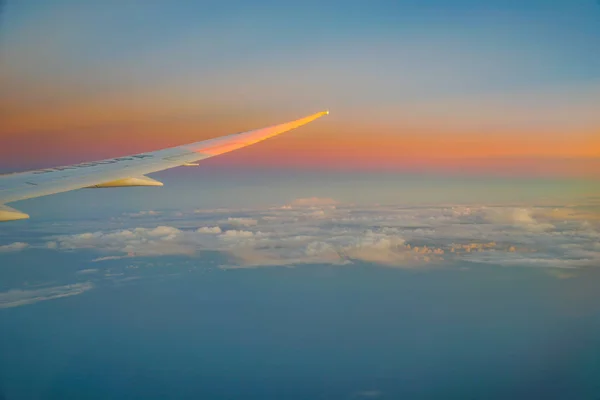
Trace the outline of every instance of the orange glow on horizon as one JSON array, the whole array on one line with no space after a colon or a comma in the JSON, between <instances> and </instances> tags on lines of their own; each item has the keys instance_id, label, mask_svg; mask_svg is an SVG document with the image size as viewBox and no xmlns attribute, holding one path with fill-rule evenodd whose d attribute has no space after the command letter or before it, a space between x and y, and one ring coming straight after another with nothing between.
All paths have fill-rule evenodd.
<instances>
[{"instance_id":1,"label":"orange glow on horizon","mask_svg":"<svg viewBox=\"0 0 600 400\"><path fill-rule=\"evenodd\" d=\"M329 117L282 136L231 154L222 161L210 161L216 164L226 163L253 166L288 166L298 168L339 168L356 169L385 168L396 169L417 168L436 170L477 168L482 171L507 170L541 170L551 174L578 176L600 176L600 169L595 159L600 158L600 129L592 126L562 133L559 129L484 129L463 129L454 125L445 126L429 119L407 119L400 122L384 122L375 116L356 119L354 115L333 112ZM13 110L0 128L0 138L5 145L0 148L1 167L15 165L27 167L23 160L33 160L48 166L127 155L195 142L273 125L288 117L290 112L261 111L214 103L210 106L194 105L203 113L190 113L192 106L146 98L143 102L116 101L104 109L106 102L87 102L71 109L59 106L45 110ZM553 165L550 159L572 160ZM220 154L229 149L215 149L214 154Z\"/></svg>"}]
</instances>

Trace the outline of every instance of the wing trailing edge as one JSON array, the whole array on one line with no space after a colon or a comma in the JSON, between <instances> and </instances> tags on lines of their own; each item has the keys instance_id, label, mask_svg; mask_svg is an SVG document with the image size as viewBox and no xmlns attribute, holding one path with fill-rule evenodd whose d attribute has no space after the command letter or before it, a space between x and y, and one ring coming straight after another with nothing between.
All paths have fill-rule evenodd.
<instances>
[{"instance_id":1,"label":"wing trailing edge","mask_svg":"<svg viewBox=\"0 0 600 400\"><path fill-rule=\"evenodd\" d=\"M125 178L100 184L89 186L86 188L104 188L127 187L136 187L145 186L160 187L164 185L163 183L157 180L150 178L146 176L139 176L141 177Z\"/></svg>"},{"instance_id":2,"label":"wing trailing edge","mask_svg":"<svg viewBox=\"0 0 600 400\"><path fill-rule=\"evenodd\" d=\"M12 208L5 205L0 205L0 222L11 221L17 220L28 219L29 215Z\"/></svg>"}]
</instances>

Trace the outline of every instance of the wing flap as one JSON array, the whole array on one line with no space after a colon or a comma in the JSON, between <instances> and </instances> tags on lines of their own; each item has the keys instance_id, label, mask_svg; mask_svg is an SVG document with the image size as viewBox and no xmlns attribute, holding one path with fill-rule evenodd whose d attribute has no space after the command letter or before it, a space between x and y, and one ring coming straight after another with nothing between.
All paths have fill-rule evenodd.
<instances>
[{"instance_id":1,"label":"wing flap","mask_svg":"<svg viewBox=\"0 0 600 400\"><path fill-rule=\"evenodd\" d=\"M0 222L11 221L15 220L28 219L29 215L21 212L13 208L9 207L5 205L0 205Z\"/></svg>"},{"instance_id":2,"label":"wing flap","mask_svg":"<svg viewBox=\"0 0 600 400\"><path fill-rule=\"evenodd\" d=\"M164 185L163 183L157 180L150 178L146 176L139 176L141 177L136 177L120 179L113 181L86 187L89 188L104 188L127 187L135 187L146 186L159 187Z\"/></svg>"}]
</instances>

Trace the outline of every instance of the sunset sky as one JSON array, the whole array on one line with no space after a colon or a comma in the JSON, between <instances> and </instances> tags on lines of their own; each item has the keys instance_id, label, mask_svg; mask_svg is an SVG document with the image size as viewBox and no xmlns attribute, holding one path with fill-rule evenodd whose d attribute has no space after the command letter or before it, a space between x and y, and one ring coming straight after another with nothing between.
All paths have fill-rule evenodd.
<instances>
[{"instance_id":1,"label":"sunset sky","mask_svg":"<svg viewBox=\"0 0 600 400\"><path fill-rule=\"evenodd\" d=\"M209 161L214 165L321 170L372 170L450 172L469 174L598 177L600 173L600 8L594 0L520 1L493 0L295 1L116 1L103 2L7 0L0 23L0 173L98 159L158 149L283 122L329 108L332 115L302 129L256 146Z\"/></svg>"},{"instance_id":2,"label":"sunset sky","mask_svg":"<svg viewBox=\"0 0 600 400\"><path fill-rule=\"evenodd\" d=\"M600 0L0 0L0 175L0 217L11 220L0 223L0 399L288 399L600 399ZM191 159L190 153L156 152L147 162L97 163L93 161L153 151L296 120L327 111L331 114L260 143L187 166L147 174L165 186L108 188L172 162ZM206 147L213 153L245 143L235 136L235 143L212 142ZM53 173L9 173L85 162L76 168L57 168Z\"/></svg>"}]
</instances>

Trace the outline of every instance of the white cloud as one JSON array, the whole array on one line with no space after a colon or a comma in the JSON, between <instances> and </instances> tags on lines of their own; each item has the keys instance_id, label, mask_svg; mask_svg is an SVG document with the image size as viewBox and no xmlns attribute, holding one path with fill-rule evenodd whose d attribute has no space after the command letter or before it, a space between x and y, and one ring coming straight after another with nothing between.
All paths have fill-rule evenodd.
<instances>
[{"instance_id":1,"label":"white cloud","mask_svg":"<svg viewBox=\"0 0 600 400\"><path fill-rule=\"evenodd\" d=\"M442 259L443 250L439 249L432 249L426 246L418 247L412 247L406 244L404 239L394 234L376 233L372 231L367 231L365 235L357 239L356 243L346 246L342 250L343 254L351 259L392 266L400 266L407 267L424 262L438 261Z\"/></svg>"},{"instance_id":2,"label":"white cloud","mask_svg":"<svg viewBox=\"0 0 600 400\"><path fill-rule=\"evenodd\" d=\"M94 232L63 236L58 237L53 241L57 243L57 248L65 250L86 249L91 249L110 252L124 253L130 257L137 256L153 256L175 254L193 254L195 250L186 243L187 233L177 228L168 226L159 226L155 228L138 228L115 231L107 233L101 232ZM102 257L95 260L102 261L112 258Z\"/></svg>"},{"instance_id":3,"label":"white cloud","mask_svg":"<svg viewBox=\"0 0 600 400\"><path fill-rule=\"evenodd\" d=\"M256 235L260 235L261 233L259 232L255 233L250 231L240 230L228 230L223 233L223 234L219 236L226 239L231 238L246 238L253 237Z\"/></svg>"},{"instance_id":4,"label":"white cloud","mask_svg":"<svg viewBox=\"0 0 600 400\"><path fill-rule=\"evenodd\" d=\"M20 242L16 242L9 244L0 246L0 253L5 252L13 252L20 251L25 249L30 246L29 245L28 243Z\"/></svg>"},{"instance_id":5,"label":"white cloud","mask_svg":"<svg viewBox=\"0 0 600 400\"><path fill-rule=\"evenodd\" d=\"M301 207L285 209L276 208L245 210L246 217L228 217L225 211L215 214L196 214L184 220L173 219L155 228L140 227L120 230L88 232L48 238L57 250L91 249L107 253L95 260L100 261L125 257L200 254L204 250L218 251L231 258L227 267L289 266L322 263L339 265L354 262L364 262L394 267L415 267L445 261L468 261L507 265L534 266L555 268L588 266L594 263L600 266L600 220L589 218L563 218L572 213L541 208L440 206L436 207L376 206L349 206L337 203L336 207ZM303 199L300 204L314 204L320 201L307 201ZM239 209L228 213L240 215Z\"/></svg>"},{"instance_id":6,"label":"white cloud","mask_svg":"<svg viewBox=\"0 0 600 400\"><path fill-rule=\"evenodd\" d=\"M6 292L0 292L0 308L8 308L31 304L37 303L37 302L50 300L77 295L81 294L93 288L93 284L89 282L68 285L35 289L33 290L14 289Z\"/></svg>"},{"instance_id":7,"label":"white cloud","mask_svg":"<svg viewBox=\"0 0 600 400\"><path fill-rule=\"evenodd\" d=\"M256 219L250 218L233 217L229 217L225 222L224 220L225 223L236 226L247 227L255 226L259 223Z\"/></svg>"},{"instance_id":8,"label":"white cloud","mask_svg":"<svg viewBox=\"0 0 600 400\"><path fill-rule=\"evenodd\" d=\"M219 234L223 232L219 226L215 226L213 227L202 227L197 229L196 232L198 233L215 234Z\"/></svg>"},{"instance_id":9,"label":"white cloud","mask_svg":"<svg viewBox=\"0 0 600 400\"><path fill-rule=\"evenodd\" d=\"M521 208L489 208L484 211L488 221L492 223L501 224L508 224L523 228L523 229L535 232L542 232L551 230L555 228L555 226L549 223L540 222L534 217L531 209Z\"/></svg>"}]
</instances>

